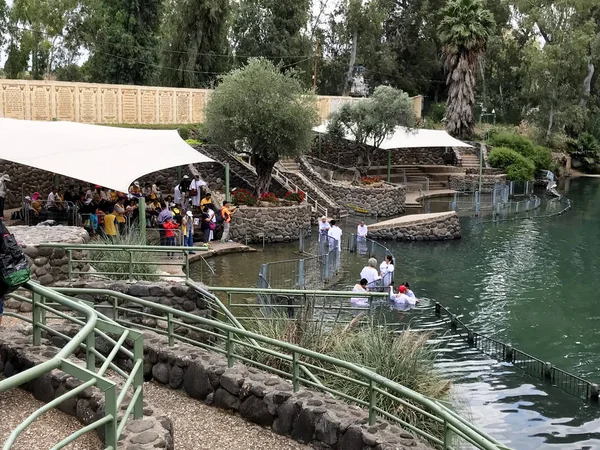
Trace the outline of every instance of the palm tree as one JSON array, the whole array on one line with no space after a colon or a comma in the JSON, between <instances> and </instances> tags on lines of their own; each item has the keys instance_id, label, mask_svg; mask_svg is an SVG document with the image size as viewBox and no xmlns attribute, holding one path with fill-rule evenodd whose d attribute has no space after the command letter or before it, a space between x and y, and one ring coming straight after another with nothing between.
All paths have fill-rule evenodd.
<instances>
[{"instance_id":1,"label":"palm tree","mask_svg":"<svg viewBox=\"0 0 600 450\"><path fill-rule=\"evenodd\" d=\"M450 134L459 138L468 138L472 135L475 123L473 115L477 77L477 65L485 50L488 38L494 29L495 23L492 13L485 8L482 0L450 0L442 10L443 17L438 30L443 47L444 67L447 74L446 84L449 88L446 115L446 129Z\"/></svg>"}]
</instances>

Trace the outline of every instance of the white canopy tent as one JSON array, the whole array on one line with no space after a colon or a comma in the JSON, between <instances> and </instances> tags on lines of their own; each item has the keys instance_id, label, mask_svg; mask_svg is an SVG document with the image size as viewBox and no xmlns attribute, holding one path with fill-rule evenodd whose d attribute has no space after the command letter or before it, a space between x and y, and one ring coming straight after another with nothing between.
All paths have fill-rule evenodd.
<instances>
[{"instance_id":1,"label":"white canopy tent","mask_svg":"<svg viewBox=\"0 0 600 450\"><path fill-rule=\"evenodd\" d=\"M141 176L167 168L195 163L213 162L213 160L192 148L181 138L176 130L154 130L122 128L67 122L32 121L0 118L0 159L26 165L123 192L127 192L131 183Z\"/></svg>"},{"instance_id":2,"label":"white canopy tent","mask_svg":"<svg viewBox=\"0 0 600 450\"><path fill-rule=\"evenodd\" d=\"M403 148L425 148L458 147L468 148L472 146L452 137L445 131L441 130L415 129L411 130L404 127L396 127L394 134L385 139L379 147L384 150L398 149ZM327 134L327 125L326 123L312 129L313 131L323 134ZM343 138L354 141L355 137L349 130ZM366 143L373 145L372 141Z\"/></svg>"}]
</instances>

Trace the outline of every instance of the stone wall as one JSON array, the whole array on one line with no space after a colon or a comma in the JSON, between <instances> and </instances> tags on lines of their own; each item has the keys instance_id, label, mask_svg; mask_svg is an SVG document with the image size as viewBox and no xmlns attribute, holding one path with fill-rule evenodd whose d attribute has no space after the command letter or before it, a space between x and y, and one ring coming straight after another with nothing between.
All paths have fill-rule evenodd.
<instances>
[{"instance_id":1,"label":"stone wall","mask_svg":"<svg viewBox=\"0 0 600 450\"><path fill-rule=\"evenodd\" d=\"M162 411L145 401L143 411L144 417L139 420L129 419L119 442L119 448L126 450L174 449L173 423ZM5 328L0 335L0 372L9 377L46 361L58 353L60 349L44 338L41 346L31 346L32 336ZM95 387L91 387L56 406L62 412L78 419L83 427L104 417L105 411L105 393ZM59 370L54 370L20 386L42 402L47 403L81 385L81 381ZM122 416L129 400L126 398L119 413L119 420ZM104 427L102 426L96 430L100 438L104 440ZM79 366L83 364L81 359L70 357L71 362ZM85 360L85 352L80 349L78 355Z\"/></svg>"},{"instance_id":2,"label":"stone wall","mask_svg":"<svg viewBox=\"0 0 600 450\"><path fill-rule=\"evenodd\" d=\"M32 279L39 281L43 285L51 285L59 281L68 279L68 257L64 249L44 247L40 247L40 243L57 243L86 244L89 240L89 234L81 227L56 226L52 227L42 226L29 227L25 226L11 226L8 230L14 234L30 263ZM85 253L80 251L73 251L73 260L72 271L87 272L90 268L89 264L76 262L85 259Z\"/></svg>"},{"instance_id":3,"label":"stone wall","mask_svg":"<svg viewBox=\"0 0 600 450\"><path fill-rule=\"evenodd\" d=\"M450 212L410 215L369 226L369 237L373 239L386 240L419 241L436 241L457 239L461 237L461 232L459 219L455 211Z\"/></svg>"},{"instance_id":4,"label":"stone wall","mask_svg":"<svg viewBox=\"0 0 600 450\"><path fill-rule=\"evenodd\" d=\"M311 224L311 207L307 204L302 204L297 206L281 207L249 207L243 206L239 207L237 212L233 215L231 225L231 239L243 242L263 242L263 235L266 242L288 242L298 240L299 236L301 230L310 228Z\"/></svg>"},{"instance_id":5,"label":"stone wall","mask_svg":"<svg viewBox=\"0 0 600 450\"><path fill-rule=\"evenodd\" d=\"M345 450L356 450L410 448L416 450L431 448L402 429L381 419L373 426L367 426L368 415L365 410L308 389L302 388L294 394L290 381L238 363L228 369L226 357L183 343L179 343L169 348L165 337L146 332L144 336L145 357L144 372L146 380L151 377L157 382L174 389L183 389L190 397L239 414L246 420L273 429L276 433L289 436L293 439L310 445L314 448L333 448Z\"/></svg>"},{"instance_id":6,"label":"stone wall","mask_svg":"<svg viewBox=\"0 0 600 450\"><path fill-rule=\"evenodd\" d=\"M360 145L354 142L325 135L321 135L320 152L319 151L319 137L317 136L313 142L311 149L310 156L344 167L355 167L357 159L356 154L360 149ZM418 148L396 149L391 149L391 161L392 165L452 165L456 164L454 152L441 147L442 148ZM387 166L388 158L388 150L375 150L371 159L372 166Z\"/></svg>"},{"instance_id":7,"label":"stone wall","mask_svg":"<svg viewBox=\"0 0 600 450\"><path fill-rule=\"evenodd\" d=\"M341 207L346 207L346 205L353 205L367 210L371 213L379 216L386 217L400 214L404 212L406 194L406 190L405 186L401 186L386 184L378 188L355 185L348 183L334 183L326 181L307 161L305 158L300 158L300 162L303 172L312 182L317 184L322 189Z\"/></svg>"},{"instance_id":8,"label":"stone wall","mask_svg":"<svg viewBox=\"0 0 600 450\"><path fill-rule=\"evenodd\" d=\"M448 175L449 189L463 191L473 191L478 190L479 182L479 174L455 175ZM497 175L482 175L482 192L491 192L496 184L503 184L507 182L506 175L504 174Z\"/></svg>"}]
</instances>

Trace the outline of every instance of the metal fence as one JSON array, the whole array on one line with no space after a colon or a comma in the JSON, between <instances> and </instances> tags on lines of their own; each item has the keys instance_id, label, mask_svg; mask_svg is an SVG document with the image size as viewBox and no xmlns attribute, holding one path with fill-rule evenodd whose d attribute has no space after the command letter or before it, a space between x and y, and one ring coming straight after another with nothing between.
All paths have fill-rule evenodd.
<instances>
[{"instance_id":1,"label":"metal fence","mask_svg":"<svg viewBox=\"0 0 600 450\"><path fill-rule=\"evenodd\" d=\"M60 208L55 207L49 208L50 204L47 200L37 200L35 201L41 205L41 209L37 211L31 206L31 202L24 202L22 208L25 224L31 226L50 220L57 222L62 222L72 226L79 226L78 215L78 210L77 205L71 202L61 201L63 202L52 202L60 205Z\"/></svg>"},{"instance_id":2,"label":"metal fence","mask_svg":"<svg viewBox=\"0 0 600 450\"><path fill-rule=\"evenodd\" d=\"M295 393L303 386L315 389L365 408L368 412L368 425L374 425L379 417L396 423L440 449L455 449L470 445L477 449L496 450L508 448L473 425L439 402L428 398L366 368L286 342L273 339L232 325L198 316L156 303L136 298L122 293L106 290L67 288L59 291L70 294L100 295L109 300L116 323L133 328L150 329L155 332L167 336L169 346L182 342L205 348L225 356L230 368L238 361L256 367L290 380ZM415 416L421 421L426 420L431 426L430 430L424 430L410 420L409 416ZM155 328L142 325L143 318L151 318L158 323ZM341 379L351 387L341 392L334 384ZM195 336L210 337L202 340ZM267 357L271 363L264 364ZM136 316L141 320L131 320Z\"/></svg>"},{"instance_id":3,"label":"metal fence","mask_svg":"<svg viewBox=\"0 0 600 450\"><path fill-rule=\"evenodd\" d=\"M569 373L512 346L474 331L467 326L451 311L437 302L434 309L437 315L446 317L451 328L457 331L470 345L500 361L507 361L533 377L546 382L568 393L598 404L599 400L599 386L575 375Z\"/></svg>"},{"instance_id":4,"label":"metal fence","mask_svg":"<svg viewBox=\"0 0 600 450\"><path fill-rule=\"evenodd\" d=\"M183 247L179 246L123 245L89 244L74 244L42 243L39 247L60 248L65 250L68 258L67 275L69 281L85 276L98 276L132 281L139 280L154 280L161 278L190 279L190 253L208 251L208 246ZM80 268L89 264L94 270L90 272ZM166 272L165 269L172 268L180 268L173 273Z\"/></svg>"},{"instance_id":5,"label":"metal fence","mask_svg":"<svg viewBox=\"0 0 600 450\"><path fill-rule=\"evenodd\" d=\"M129 418L141 419L143 414L143 337L141 333L122 326L95 311L91 306L77 299L67 297L53 290L31 282L26 285L26 289L32 294L32 299L16 293L7 296L32 305L32 318L11 312L6 312L6 316L12 316L32 325L32 344L40 347L43 333L53 337L59 337L67 342L58 353L46 361L12 376L0 382L0 393L19 386L54 370L59 369L80 381L80 385L59 396L30 415L18 427L14 429L4 444L3 450L10 449L19 435L45 412L78 395L86 389L95 386L104 392L104 415L99 418L93 418L87 425L51 447L55 449L60 449L85 434L104 426L104 444L107 449L117 450L119 439ZM78 328L77 334L72 338L53 328L50 318L59 318ZM131 360L130 369L123 369L113 362L118 354ZM100 353L95 347L98 340L105 340L110 350L107 355ZM86 356L85 363L76 364L77 359L72 357L79 348L84 349ZM123 383L121 388L119 382L105 374L110 369ZM125 347L125 340L133 343L131 351ZM102 364L96 368L96 359ZM111 336L117 336L115 341Z\"/></svg>"}]
</instances>

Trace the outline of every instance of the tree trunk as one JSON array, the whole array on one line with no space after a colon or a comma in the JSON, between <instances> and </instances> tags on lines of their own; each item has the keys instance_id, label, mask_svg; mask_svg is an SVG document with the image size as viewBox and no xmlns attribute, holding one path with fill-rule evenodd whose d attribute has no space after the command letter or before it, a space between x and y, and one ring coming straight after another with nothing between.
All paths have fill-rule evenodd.
<instances>
[{"instance_id":1,"label":"tree trunk","mask_svg":"<svg viewBox=\"0 0 600 450\"><path fill-rule=\"evenodd\" d=\"M554 107L555 106L551 105L549 116L547 132L546 133L546 140L549 140L550 138L553 126L554 114Z\"/></svg>"},{"instance_id":2,"label":"tree trunk","mask_svg":"<svg viewBox=\"0 0 600 450\"><path fill-rule=\"evenodd\" d=\"M255 193L257 198L264 193L269 192L269 188L271 183L272 170L276 162L267 161L259 157L254 157L252 161L257 173L257 182L255 188Z\"/></svg>"},{"instance_id":3,"label":"tree trunk","mask_svg":"<svg viewBox=\"0 0 600 450\"><path fill-rule=\"evenodd\" d=\"M583 82L583 89L582 94L579 105L580 107L584 108L586 107L591 95L591 84L595 71L595 65L591 61L588 65L588 72Z\"/></svg>"},{"instance_id":4,"label":"tree trunk","mask_svg":"<svg viewBox=\"0 0 600 450\"><path fill-rule=\"evenodd\" d=\"M352 88L353 70L356 62L357 44L358 35L358 31L359 30L355 29L353 35L352 47L351 52L348 72L346 78L346 82L344 88L343 95L348 96L350 92L351 86Z\"/></svg>"},{"instance_id":5,"label":"tree trunk","mask_svg":"<svg viewBox=\"0 0 600 450\"><path fill-rule=\"evenodd\" d=\"M356 167L358 170L361 176L367 176L369 170L371 165L371 150L369 146L365 145L361 145L357 155L357 163Z\"/></svg>"}]
</instances>

